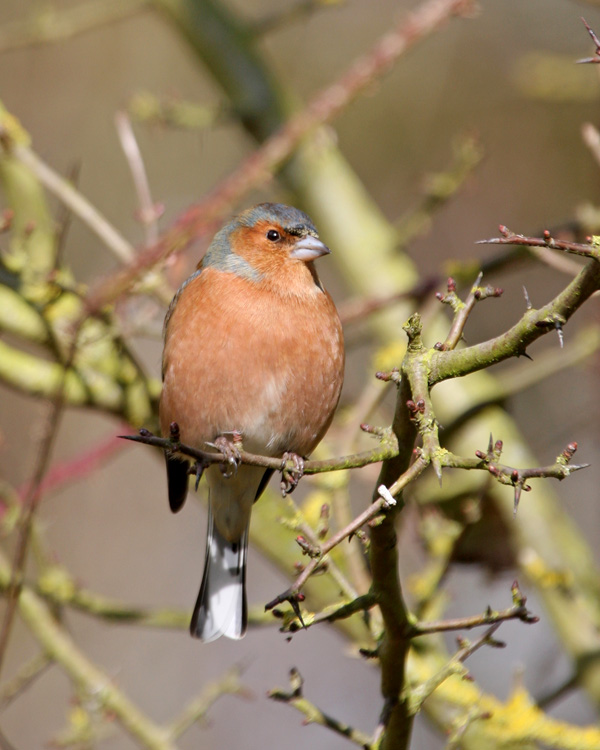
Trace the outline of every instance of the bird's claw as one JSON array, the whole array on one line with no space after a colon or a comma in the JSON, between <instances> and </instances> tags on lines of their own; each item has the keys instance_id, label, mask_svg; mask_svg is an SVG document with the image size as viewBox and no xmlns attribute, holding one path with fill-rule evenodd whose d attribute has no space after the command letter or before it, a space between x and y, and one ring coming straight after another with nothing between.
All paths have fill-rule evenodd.
<instances>
[{"instance_id":1,"label":"bird's claw","mask_svg":"<svg viewBox=\"0 0 600 750\"><path fill-rule=\"evenodd\" d=\"M225 461L219 465L223 475L228 478L236 474L241 461L241 457L240 450L238 446L241 445L241 433L234 432L231 439L223 435L216 438L214 442L206 444L216 449L225 457Z\"/></svg>"},{"instance_id":2,"label":"bird's claw","mask_svg":"<svg viewBox=\"0 0 600 750\"><path fill-rule=\"evenodd\" d=\"M282 496L284 497L295 489L303 475L304 471L304 459L297 454L289 452L285 452L282 458L282 462L281 473L282 471L281 488Z\"/></svg>"}]
</instances>

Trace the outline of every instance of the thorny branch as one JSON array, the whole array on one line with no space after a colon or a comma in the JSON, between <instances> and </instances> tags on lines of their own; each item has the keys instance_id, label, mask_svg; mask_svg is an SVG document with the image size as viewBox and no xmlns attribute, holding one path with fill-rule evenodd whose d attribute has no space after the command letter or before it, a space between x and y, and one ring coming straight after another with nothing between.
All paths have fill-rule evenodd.
<instances>
[{"instance_id":1,"label":"thorny branch","mask_svg":"<svg viewBox=\"0 0 600 750\"><path fill-rule=\"evenodd\" d=\"M588 243L577 243L553 238L549 230L544 230L542 238L532 237L514 233L504 225L499 226L500 237L480 240L476 244L516 245L534 247L544 247L557 250L561 250L568 253L578 255L582 257L600 260L600 240L595 237L590 237Z\"/></svg>"},{"instance_id":2,"label":"thorny branch","mask_svg":"<svg viewBox=\"0 0 600 750\"><path fill-rule=\"evenodd\" d=\"M304 681L297 669L293 668L290 672L290 690L284 690L278 687L268 692L268 697L274 700L286 703L302 713L305 717L304 724L316 723L326 727L345 737L361 748L371 748L371 738L365 734L348 725L342 723L322 711L304 697L303 692Z\"/></svg>"}]
</instances>

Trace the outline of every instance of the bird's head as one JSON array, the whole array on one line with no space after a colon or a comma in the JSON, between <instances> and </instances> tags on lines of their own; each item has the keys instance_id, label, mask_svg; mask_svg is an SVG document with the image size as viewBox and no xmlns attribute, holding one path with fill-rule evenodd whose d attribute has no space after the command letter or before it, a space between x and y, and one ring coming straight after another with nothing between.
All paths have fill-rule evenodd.
<instances>
[{"instance_id":1,"label":"bird's head","mask_svg":"<svg viewBox=\"0 0 600 750\"><path fill-rule=\"evenodd\" d=\"M318 283L312 264L315 259L330 252L329 248L320 240L316 229L310 218L300 210L282 204L262 203L243 212L234 218L217 233L207 252L203 265L211 265L223 270L227 270L255 281L267 280L277 276L281 282L286 277L296 275L303 278L308 275Z\"/></svg>"}]
</instances>

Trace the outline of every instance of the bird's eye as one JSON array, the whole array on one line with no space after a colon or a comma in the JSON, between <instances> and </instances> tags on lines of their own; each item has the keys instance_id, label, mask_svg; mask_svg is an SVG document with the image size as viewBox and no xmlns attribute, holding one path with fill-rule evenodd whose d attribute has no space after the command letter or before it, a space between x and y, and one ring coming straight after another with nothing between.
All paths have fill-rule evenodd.
<instances>
[{"instance_id":1,"label":"bird's eye","mask_svg":"<svg viewBox=\"0 0 600 750\"><path fill-rule=\"evenodd\" d=\"M267 231L266 236L269 241L275 242L280 241L281 237L280 233L277 230L271 229Z\"/></svg>"}]
</instances>

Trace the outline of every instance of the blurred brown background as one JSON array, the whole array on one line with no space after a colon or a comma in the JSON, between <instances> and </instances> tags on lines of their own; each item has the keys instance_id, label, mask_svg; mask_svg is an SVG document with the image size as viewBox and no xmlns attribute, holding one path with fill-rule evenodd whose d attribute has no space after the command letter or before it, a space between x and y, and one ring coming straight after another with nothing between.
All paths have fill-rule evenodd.
<instances>
[{"instance_id":1,"label":"blurred brown background","mask_svg":"<svg viewBox=\"0 0 600 750\"><path fill-rule=\"evenodd\" d=\"M455 136L467 132L477 133L486 157L466 186L438 216L431 233L408 250L424 275L444 268L446 260L492 254L489 247L472 244L478 239L495 235L499 223L529 234L573 219L577 206L598 201L599 171L579 135L582 123L599 121L600 84L595 67L574 67L573 61L594 51L580 16L600 31L600 8L567 0L483 0L478 18L456 21L403 58L389 75L351 106L333 123L342 151L386 214L395 219L417 202L424 175L448 165ZM367 664L341 656L345 643L327 626L296 635L289 644L274 628L251 631L241 643L221 641L204 647L182 633L109 626L72 613L68 625L80 644L159 723L175 715L186 700L233 663L242 663L253 700L223 697L211 711L208 725L191 729L180 741L181 748L342 748L348 745L320 727L300 727L301 716L263 697L270 686L285 684L290 666L300 668L312 700L324 710L369 732L376 723L380 707L377 672ZM2 52L0 56L0 98L31 134L35 150L62 174L79 166L78 188L135 244L142 241L130 175L115 132L114 115L139 90L217 105L220 92L170 26L150 9L125 19L56 44ZM49 542L57 557L94 590L140 605L161 603L191 609L201 576L205 519L200 503L189 503L182 515L172 518L167 509L162 464L149 450L124 445L117 458L90 479L46 497L41 512ZM578 459L593 465L556 489L591 545L597 548L600 513L597 488L600 482L597 362L555 377L511 400L510 408L542 463L549 462L572 439L579 441ZM351 0L319 11L266 35L261 44L276 70L304 100L338 76L414 3ZM155 199L165 204L164 226L229 173L254 146L237 125L227 122L199 133L135 126ZM535 629L508 624L502 630L508 649L476 655L468 665L482 685L505 697L520 664L529 689L557 683L569 670L558 658L550 630L543 620ZM54 667L0 718L4 734L20 749L41 747L65 725L70 691L67 679ZM535 304L547 301L565 282L560 274L535 265L487 281L505 287L503 300L488 304L468 323L469 342L493 335L516 320L523 307L523 283ZM3 387L0 391L0 472L16 485L29 478L35 458L40 405ZM72 410L62 423L55 459L68 459L116 428L108 419ZM489 581L482 573L466 570L454 573L448 584L453 600L451 614L480 611L511 578ZM78 278L91 280L115 262L84 226L74 221L64 251ZM251 551L249 593L251 603L264 602L287 586L285 579ZM4 672L7 677L34 648L28 635L16 623ZM584 723L596 720L581 693L555 706L555 715ZM230 6L257 21L285 4L274 0L232 0ZM28 0L1 0L0 27L33 12L37 4ZM139 354L152 372L159 374L160 339L139 340ZM419 721L412 746L426 750L442 747L444 741ZM332 261L320 268L338 303L346 297ZM553 64L550 89L541 97L538 60ZM268 197L288 198L275 184L249 197L247 204ZM126 750L134 745L118 731L101 745ZM368 347L360 347L348 365L364 372ZM566 330L566 342L585 316L597 316L597 301ZM353 375L349 370L345 399L352 398Z\"/></svg>"}]
</instances>

